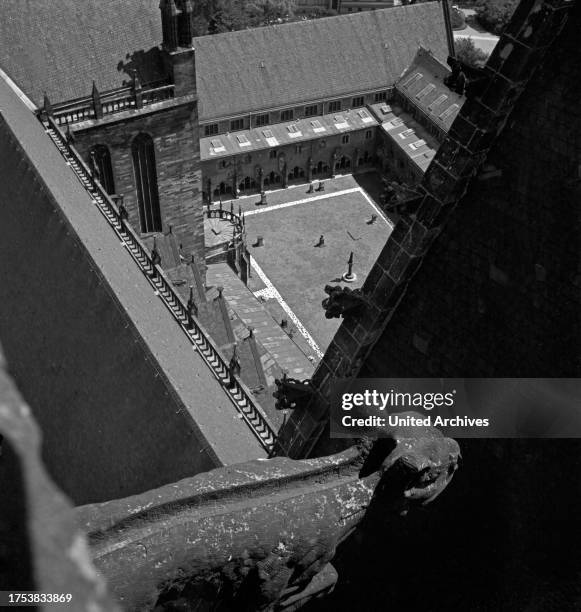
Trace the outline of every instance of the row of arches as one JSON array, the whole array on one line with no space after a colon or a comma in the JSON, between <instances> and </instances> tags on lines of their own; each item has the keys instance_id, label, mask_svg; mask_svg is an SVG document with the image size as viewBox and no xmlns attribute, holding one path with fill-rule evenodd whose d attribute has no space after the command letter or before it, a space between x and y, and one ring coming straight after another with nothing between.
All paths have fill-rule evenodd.
<instances>
[{"instance_id":1,"label":"row of arches","mask_svg":"<svg viewBox=\"0 0 581 612\"><path fill-rule=\"evenodd\" d=\"M237 184L238 190L241 193L258 190L260 189L259 181L251 176L247 176ZM231 195L233 191L233 185L231 181L221 181L212 192L215 197ZM272 171L263 177L263 184L264 188L279 185L283 182L282 174ZM328 163L321 160L312 166L312 177L327 176L329 173L330 167ZM289 181L300 180L304 180L307 175L307 171L303 168L299 166L295 166L289 171L287 176ZM350 157L344 155L335 161L335 170L346 170L352 168L352 162ZM358 165L371 162L371 155L366 151L362 157L358 158Z\"/></svg>"},{"instance_id":2,"label":"row of arches","mask_svg":"<svg viewBox=\"0 0 581 612\"><path fill-rule=\"evenodd\" d=\"M162 231L162 222L159 198L155 153L153 139L148 134L140 133L133 140L131 146L133 169L137 195L140 227L142 233L158 232ZM110 152L107 146L98 143L89 150L89 157L93 172L105 191L112 196L116 192L114 175Z\"/></svg>"},{"instance_id":3,"label":"row of arches","mask_svg":"<svg viewBox=\"0 0 581 612\"><path fill-rule=\"evenodd\" d=\"M140 133L132 141L131 150L138 205L140 228L142 233L162 232L162 220L160 207L154 144L152 138L148 134ZM116 194L113 168L109 149L104 144L96 144L90 151L90 160L95 174L108 194ZM240 193L261 189L256 179L247 175L237 186ZM262 178L263 187L274 187L284 182L281 173L272 171ZM331 168L327 162L321 160L312 166L312 177L327 176ZM304 180L308 173L305 169L296 165L287 174L288 181ZM335 160L335 170L349 170L352 166L351 157L344 155ZM233 186L222 181L213 192L215 197L232 194ZM369 163L372 157L366 150L358 160L358 165Z\"/></svg>"}]
</instances>

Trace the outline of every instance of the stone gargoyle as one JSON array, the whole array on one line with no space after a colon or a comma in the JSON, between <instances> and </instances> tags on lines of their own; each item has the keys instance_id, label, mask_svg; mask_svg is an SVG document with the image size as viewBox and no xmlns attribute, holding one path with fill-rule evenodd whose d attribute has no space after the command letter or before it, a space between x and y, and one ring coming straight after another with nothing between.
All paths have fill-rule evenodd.
<instances>
[{"instance_id":1,"label":"stone gargoyle","mask_svg":"<svg viewBox=\"0 0 581 612\"><path fill-rule=\"evenodd\" d=\"M363 308L367 306L369 302L360 289L352 289L348 287L326 285L324 290L329 297L322 301L322 305L327 319L353 316Z\"/></svg>"},{"instance_id":2,"label":"stone gargoyle","mask_svg":"<svg viewBox=\"0 0 581 612\"><path fill-rule=\"evenodd\" d=\"M133 497L77 508L78 525L88 536L93 562L124 610L237 610L268 611L297 609L312 598L326 595L334 586L338 575L330 563L339 544L354 531L371 507L378 509L383 519L402 514L414 506L429 503L447 486L457 468L460 455L458 445L434 428L394 428L387 438L362 442L336 455L306 460L294 460L282 457L223 467Z\"/></svg>"}]
</instances>

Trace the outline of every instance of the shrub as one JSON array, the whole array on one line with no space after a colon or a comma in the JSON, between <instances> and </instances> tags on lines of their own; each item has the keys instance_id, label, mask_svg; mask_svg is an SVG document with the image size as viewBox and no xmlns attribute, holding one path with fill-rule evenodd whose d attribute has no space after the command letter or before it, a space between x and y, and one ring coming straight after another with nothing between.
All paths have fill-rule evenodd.
<instances>
[{"instance_id":1,"label":"shrub","mask_svg":"<svg viewBox=\"0 0 581 612\"><path fill-rule=\"evenodd\" d=\"M471 38L461 38L455 40L455 49L457 58L467 65L474 67L480 67L486 62L488 55L482 50L477 48Z\"/></svg>"},{"instance_id":2,"label":"shrub","mask_svg":"<svg viewBox=\"0 0 581 612\"><path fill-rule=\"evenodd\" d=\"M476 8L477 19L484 28L495 34L500 34L509 21L515 9L518 4L518 0L480 0Z\"/></svg>"}]
</instances>

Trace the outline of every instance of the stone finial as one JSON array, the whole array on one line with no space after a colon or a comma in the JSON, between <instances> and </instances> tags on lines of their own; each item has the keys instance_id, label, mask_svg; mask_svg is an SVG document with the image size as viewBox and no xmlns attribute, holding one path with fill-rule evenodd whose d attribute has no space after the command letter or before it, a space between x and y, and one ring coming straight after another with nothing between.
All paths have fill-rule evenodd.
<instances>
[{"instance_id":1,"label":"stone finial","mask_svg":"<svg viewBox=\"0 0 581 612\"><path fill-rule=\"evenodd\" d=\"M118 194L115 199L117 204L118 204L118 212L120 220L123 221L128 220L129 215L127 210L124 204L124 195L122 194Z\"/></svg>"},{"instance_id":2,"label":"stone finial","mask_svg":"<svg viewBox=\"0 0 581 612\"><path fill-rule=\"evenodd\" d=\"M48 117L52 117L53 116L53 112L52 105L49 98L45 90L44 94L43 105L43 114Z\"/></svg>"},{"instance_id":3,"label":"stone finial","mask_svg":"<svg viewBox=\"0 0 581 612\"><path fill-rule=\"evenodd\" d=\"M197 316L198 312L197 305L195 301L194 296L193 286L190 286L190 290L189 297L187 304L188 322L190 329L193 327L193 323L191 319L192 314Z\"/></svg>"},{"instance_id":4,"label":"stone finial","mask_svg":"<svg viewBox=\"0 0 581 612\"><path fill-rule=\"evenodd\" d=\"M69 145L74 145L75 139L74 134L71 128L70 124L67 124L66 135L65 133L66 140Z\"/></svg>"},{"instance_id":5,"label":"stone finial","mask_svg":"<svg viewBox=\"0 0 581 612\"><path fill-rule=\"evenodd\" d=\"M103 116L102 102L101 101L100 93L96 85L96 83L93 79L91 98L92 96L92 100L94 113L96 119L101 119Z\"/></svg>"},{"instance_id":6,"label":"stone finial","mask_svg":"<svg viewBox=\"0 0 581 612\"><path fill-rule=\"evenodd\" d=\"M153 246L151 253L152 264L155 266L160 265L161 265L162 261L161 256L158 250L157 249L157 242L155 236Z\"/></svg>"},{"instance_id":7,"label":"stone finial","mask_svg":"<svg viewBox=\"0 0 581 612\"><path fill-rule=\"evenodd\" d=\"M136 109L142 108L143 104L143 100L141 80L140 79L137 70L133 70L132 75L132 92L134 99Z\"/></svg>"}]
</instances>

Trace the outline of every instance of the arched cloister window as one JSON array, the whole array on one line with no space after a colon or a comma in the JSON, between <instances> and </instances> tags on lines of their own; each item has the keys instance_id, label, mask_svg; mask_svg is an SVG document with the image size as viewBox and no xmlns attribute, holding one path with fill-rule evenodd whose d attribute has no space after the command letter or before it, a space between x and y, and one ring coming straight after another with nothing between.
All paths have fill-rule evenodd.
<instances>
[{"instance_id":1,"label":"arched cloister window","mask_svg":"<svg viewBox=\"0 0 581 612\"><path fill-rule=\"evenodd\" d=\"M115 187L113 171L110 153L108 147L104 145L98 144L93 147L90 151L90 160L96 175L102 186L108 194L115 194Z\"/></svg>"},{"instance_id":2,"label":"arched cloister window","mask_svg":"<svg viewBox=\"0 0 581 612\"><path fill-rule=\"evenodd\" d=\"M162 224L158 190L154 145L152 138L148 134L141 133L136 136L132 144L132 152L134 172L137 189L137 193L141 231L145 233L162 231Z\"/></svg>"}]
</instances>

